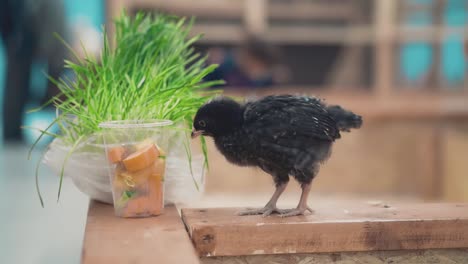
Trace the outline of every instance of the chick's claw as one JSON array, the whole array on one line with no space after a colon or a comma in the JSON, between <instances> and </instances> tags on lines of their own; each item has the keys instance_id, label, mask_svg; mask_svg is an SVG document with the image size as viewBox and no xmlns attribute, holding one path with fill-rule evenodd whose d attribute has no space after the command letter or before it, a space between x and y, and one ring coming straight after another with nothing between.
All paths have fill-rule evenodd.
<instances>
[{"instance_id":1,"label":"chick's claw","mask_svg":"<svg viewBox=\"0 0 468 264\"><path fill-rule=\"evenodd\" d=\"M281 210L280 215L280 216L284 218L285 217L297 216L301 215L305 215L305 213L306 209L294 208L295 209L291 209Z\"/></svg>"},{"instance_id":2,"label":"chick's claw","mask_svg":"<svg viewBox=\"0 0 468 264\"><path fill-rule=\"evenodd\" d=\"M263 208L257 209L253 209L242 211L238 213L239 216L254 215L262 215L262 217L266 217L274 213L279 213L279 211L276 207L272 206L266 206Z\"/></svg>"},{"instance_id":3,"label":"chick's claw","mask_svg":"<svg viewBox=\"0 0 468 264\"><path fill-rule=\"evenodd\" d=\"M281 217L289 217L294 216L305 215L305 212L308 211L311 213L313 213L313 210L309 207L305 207L307 208L298 208L288 209L278 210L278 214L279 213Z\"/></svg>"}]
</instances>

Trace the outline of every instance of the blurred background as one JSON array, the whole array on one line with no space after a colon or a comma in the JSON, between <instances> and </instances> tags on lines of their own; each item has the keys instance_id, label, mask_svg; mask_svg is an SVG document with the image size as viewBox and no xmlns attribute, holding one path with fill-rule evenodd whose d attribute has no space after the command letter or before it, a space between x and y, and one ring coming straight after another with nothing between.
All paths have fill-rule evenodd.
<instances>
[{"instance_id":1,"label":"blurred background","mask_svg":"<svg viewBox=\"0 0 468 264\"><path fill-rule=\"evenodd\" d=\"M1 233L0 244L0 263L78 263L88 199L76 190L71 182L66 181L63 199L58 205L54 201L59 178L44 169L42 185L49 207L41 209L34 190L34 172L39 153L34 153L34 161L27 161L27 149L39 134L31 130L20 130L20 126L33 126L44 129L53 119L56 110L48 108L33 114L25 114L26 110L39 106L56 94L56 90L44 75L74 77L63 67L63 59L69 59L69 54L51 32L57 32L74 47L84 46L91 52L98 54L102 45L102 26L107 24L112 34L111 20L124 9L133 14L138 11L161 12L196 18L192 34L204 33L204 37L196 46L197 50L208 55L209 62L221 65L208 79L224 79L227 83L223 88L227 94L252 98L268 94L295 93L315 95L350 109L364 117L363 129L345 135L335 144L333 156L323 167L312 188L311 206L322 199L342 199L359 198L383 200L392 199L468 202L468 0L172 0L35 0L0 0L0 82L2 114L2 139L0 151L0 193L6 198L0 200L0 223ZM267 200L273 189L271 178L260 171L232 166L221 157L210 142L211 169L207 177L205 206L245 205L254 198L260 206ZM295 182L289 186L283 203L296 202L299 195ZM51 138L40 141L43 148L50 142ZM18 254L25 249L30 254Z\"/></svg>"}]
</instances>

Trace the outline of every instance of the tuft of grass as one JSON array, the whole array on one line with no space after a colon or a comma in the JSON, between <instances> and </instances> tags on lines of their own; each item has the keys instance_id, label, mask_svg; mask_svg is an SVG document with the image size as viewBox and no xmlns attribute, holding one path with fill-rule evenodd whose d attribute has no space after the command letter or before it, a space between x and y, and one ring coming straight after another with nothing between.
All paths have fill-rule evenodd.
<instances>
[{"instance_id":1,"label":"tuft of grass","mask_svg":"<svg viewBox=\"0 0 468 264\"><path fill-rule=\"evenodd\" d=\"M68 157L85 138L100 131L99 123L114 120L134 120L169 119L175 123L184 122L188 129L191 125L192 119L199 107L220 91L205 91L209 87L223 82L221 81L203 82L204 77L214 70L217 65L206 66L206 58L195 52L192 46L201 36L189 38L189 31L194 21L160 14L154 15L141 13L132 18L124 13L114 22L116 30L113 41L110 41L104 30L104 47L99 58L89 55L84 49L85 57L81 58L58 36L76 57L76 62L65 60L65 66L74 72L75 80L60 79L52 80L60 90L60 94L47 103L56 106L59 113L56 118L31 147L34 148L43 135L50 135L61 138L71 149ZM46 131L56 123L60 129L60 135L51 134ZM64 163L60 177L59 197L63 173ZM111 47L110 43L115 43L115 48ZM40 197L39 185L36 185ZM204 147L205 160L207 154Z\"/></svg>"}]
</instances>

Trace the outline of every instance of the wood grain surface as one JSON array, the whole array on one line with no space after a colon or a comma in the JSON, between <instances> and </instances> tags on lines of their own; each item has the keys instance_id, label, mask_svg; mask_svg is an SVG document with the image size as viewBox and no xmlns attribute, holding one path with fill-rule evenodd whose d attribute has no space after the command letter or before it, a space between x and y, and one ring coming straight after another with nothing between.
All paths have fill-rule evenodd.
<instances>
[{"instance_id":1,"label":"wood grain surface","mask_svg":"<svg viewBox=\"0 0 468 264\"><path fill-rule=\"evenodd\" d=\"M157 217L125 219L114 216L113 206L91 201L89 209L82 254L82 263L86 264L123 263L130 263L134 264L141 263L175 264L196 264L200 262L195 252L188 236L185 228L175 207L166 207L163 215Z\"/></svg>"},{"instance_id":2,"label":"wood grain surface","mask_svg":"<svg viewBox=\"0 0 468 264\"><path fill-rule=\"evenodd\" d=\"M468 204L397 204L344 203L335 205L319 206L314 206L315 214L289 218L282 218L275 216L264 218L260 216L235 216L241 208L186 209L182 210L182 216L196 249L200 256L225 256L271 254L364 251L437 249L452 248L468 248Z\"/></svg>"},{"instance_id":3,"label":"wood grain surface","mask_svg":"<svg viewBox=\"0 0 468 264\"><path fill-rule=\"evenodd\" d=\"M230 257L210 257L202 258L201 261L204 264L291 264L327 264L331 263L336 264L429 264L463 264L468 263L468 249L431 249L427 250L412 250L390 251L354 252L322 253L274 255L228 256Z\"/></svg>"}]
</instances>

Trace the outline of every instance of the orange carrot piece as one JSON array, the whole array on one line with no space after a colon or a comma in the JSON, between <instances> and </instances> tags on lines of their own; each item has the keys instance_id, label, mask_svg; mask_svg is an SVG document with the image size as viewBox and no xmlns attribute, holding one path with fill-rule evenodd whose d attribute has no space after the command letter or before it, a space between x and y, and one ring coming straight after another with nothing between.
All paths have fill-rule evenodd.
<instances>
[{"instance_id":1,"label":"orange carrot piece","mask_svg":"<svg viewBox=\"0 0 468 264\"><path fill-rule=\"evenodd\" d=\"M131 187L140 188L146 185L148 181L148 178L152 176L154 174L156 163L154 163L148 167L138 171L132 172L122 172L117 176L120 178L134 186L128 186Z\"/></svg>"},{"instance_id":2,"label":"orange carrot piece","mask_svg":"<svg viewBox=\"0 0 468 264\"><path fill-rule=\"evenodd\" d=\"M137 151L130 155L122 161L126 169L130 172L134 172L140 170L141 170L150 166L154 163L159 155L159 151L158 150L154 144L152 144L148 146L138 151Z\"/></svg>"},{"instance_id":3,"label":"orange carrot piece","mask_svg":"<svg viewBox=\"0 0 468 264\"><path fill-rule=\"evenodd\" d=\"M153 174L159 175L158 176L162 179L164 179L165 170L166 164L165 159L159 158L158 159L154 164L153 169Z\"/></svg>"},{"instance_id":4,"label":"orange carrot piece","mask_svg":"<svg viewBox=\"0 0 468 264\"><path fill-rule=\"evenodd\" d=\"M147 213L148 209L150 206L150 201L147 196L140 196L138 197L132 198L128 200L126 205L124 209L123 210L122 216L127 217L136 217L144 215Z\"/></svg>"},{"instance_id":5,"label":"orange carrot piece","mask_svg":"<svg viewBox=\"0 0 468 264\"><path fill-rule=\"evenodd\" d=\"M108 151L108 158L111 163L116 163L121 162L123 158L126 151L124 147L120 146L118 147L110 148Z\"/></svg>"},{"instance_id":6,"label":"orange carrot piece","mask_svg":"<svg viewBox=\"0 0 468 264\"><path fill-rule=\"evenodd\" d=\"M161 178L156 175L149 180L148 193L151 202L151 206L150 211L153 215L158 215L162 213L164 204L163 197L164 188L163 187L163 183L161 180Z\"/></svg>"},{"instance_id":7,"label":"orange carrot piece","mask_svg":"<svg viewBox=\"0 0 468 264\"><path fill-rule=\"evenodd\" d=\"M135 149L138 150L136 151L141 150L145 148L150 145L154 145L154 141L151 139L149 138L144 140L139 143L135 144Z\"/></svg>"}]
</instances>

